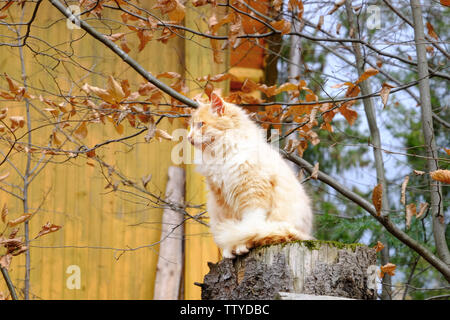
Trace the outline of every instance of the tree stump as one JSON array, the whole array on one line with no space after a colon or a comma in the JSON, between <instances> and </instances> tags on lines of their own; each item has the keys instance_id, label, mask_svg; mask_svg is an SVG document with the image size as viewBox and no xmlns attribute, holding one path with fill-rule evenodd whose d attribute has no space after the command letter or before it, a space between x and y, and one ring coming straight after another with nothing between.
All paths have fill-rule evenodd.
<instances>
[{"instance_id":1,"label":"tree stump","mask_svg":"<svg viewBox=\"0 0 450 320\"><path fill-rule=\"evenodd\" d=\"M202 300L230 299L235 300L263 300L280 298L280 292L327 296L369 300L376 298L376 292L370 282L370 266L376 265L376 255L375 250L360 244L345 244L329 241L307 240L309 241L297 241L268 246L263 246L252 250L246 255L233 259L224 259L216 264L208 263L210 271L204 278L204 284L199 284L202 289Z\"/></svg>"}]
</instances>

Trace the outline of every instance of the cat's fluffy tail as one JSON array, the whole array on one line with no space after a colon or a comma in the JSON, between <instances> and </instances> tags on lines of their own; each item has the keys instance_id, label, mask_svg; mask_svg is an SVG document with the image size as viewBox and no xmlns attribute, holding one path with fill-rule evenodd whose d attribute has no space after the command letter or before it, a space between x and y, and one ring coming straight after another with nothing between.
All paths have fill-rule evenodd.
<instances>
[{"instance_id":1,"label":"cat's fluffy tail","mask_svg":"<svg viewBox=\"0 0 450 320\"><path fill-rule=\"evenodd\" d=\"M223 248L233 248L237 246L245 244L248 249L258 246L278 243L297 240L309 240L313 238L310 235L297 229L291 224L287 222L269 221L257 221L249 220L237 221L227 220L227 221L217 224L214 231L215 239L218 245Z\"/></svg>"}]
</instances>

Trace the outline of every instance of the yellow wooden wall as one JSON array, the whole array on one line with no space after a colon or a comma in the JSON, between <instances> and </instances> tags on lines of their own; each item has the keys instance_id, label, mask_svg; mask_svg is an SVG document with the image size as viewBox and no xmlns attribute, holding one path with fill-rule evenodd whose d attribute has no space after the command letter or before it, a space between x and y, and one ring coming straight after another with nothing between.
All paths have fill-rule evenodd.
<instances>
[{"instance_id":1,"label":"yellow wooden wall","mask_svg":"<svg viewBox=\"0 0 450 320\"><path fill-rule=\"evenodd\" d=\"M158 252L158 246L140 249L122 254L113 248L131 248L151 244L159 240L162 209L150 209L142 198L120 193L111 193L97 163L82 156L67 162L65 157L56 156L32 183L29 196L31 212L40 206L40 210L30 222L31 237L37 234L42 226L48 221L63 226L61 230L33 241L31 248L31 287L32 299L152 299ZM31 34L58 46L60 50L73 50L73 60L88 69L123 79L129 79L133 89L144 81L140 76L108 50L81 30L70 30L66 28L66 19L45 0L41 6ZM185 74L193 95L200 91L194 77L223 72L227 66L213 64L211 51L201 47L193 41L176 38L163 45L153 39L142 52L137 54L137 42L131 41L136 36L130 36L130 55L154 75L167 70ZM152 173L153 177L148 189L163 196L167 177L167 168L171 165L170 152L176 142L145 142L141 136L126 142L130 145L116 143L97 149L97 155L138 183L141 177ZM190 220L186 225L184 291L186 299L200 299L200 290L192 282L202 282L203 276L208 270L206 262L219 260L219 253L207 228ZM75 65L69 59L53 50L48 51L55 59L46 56L34 56L25 48L25 65L28 76L28 85L55 92L57 85L66 90L70 84L67 74L76 81L88 73ZM187 165L186 201L197 204L205 202L205 192L202 178L196 173L192 165ZM18 48L0 47L0 70L17 79L22 79ZM84 141L85 145L92 146L104 140L121 137L108 122L106 125L88 125L89 135ZM14 258L11 268L12 279L19 291L23 287L24 271L24 255ZM67 277L66 270L72 264L81 268L81 289L69 290L66 285ZM0 190L0 205L8 203L10 218L23 214L21 202ZM46 144L52 128L48 127L33 132L33 142L40 145ZM25 115L24 103L15 104L1 101L0 108L9 107L9 115ZM188 10L185 24L193 27L199 23L199 9ZM25 153L13 153L9 160L22 171L25 167ZM5 164L0 169L0 173L10 172L7 182L21 184L17 173ZM104 87L106 82L103 76L92 74L84 80L92 85ZM185 125L180 121L175 121L171 125L165 118L160 125L169 132ZM35 127L42 123L43 117L36 111L32 111ZM33 100L35 108L45 108L38 100ZM125 136L136 131L126 125ZM4 283L0 280L0 291L7 292ZM192 39L208 46L209 42L196 38ZM6 81L1 80L0 88L7 89ZM62 60L55 70L50 69L57 64L55 58ZM27 5L26 18L30 14L31 6ZM146 5L150 9L154 1L149 1ZM23 226L19 234L23 235ZM79 41L70 42L81 37ZM19 10L14 6L11 10Z\"/></svg>"}]
</instances>

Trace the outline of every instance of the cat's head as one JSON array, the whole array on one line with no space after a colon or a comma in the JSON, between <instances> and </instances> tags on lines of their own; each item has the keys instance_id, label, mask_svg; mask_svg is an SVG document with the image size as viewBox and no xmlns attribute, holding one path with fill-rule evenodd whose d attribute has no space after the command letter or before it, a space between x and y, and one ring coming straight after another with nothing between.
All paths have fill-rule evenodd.
<instances>
[{"instance_id":1,"label":"cat's head","mask_svg":"<svg viewBox=\"0 0 450 320\"><path fill-rule=\"evenodd\" d=\"M246 114L237 106L226 102L219 96L212 92L211 96L210 103L199 103L199 108L192 114L190 122L190 130L188 136L189 141L196 147L203 147L208 144L213 142L226 134L228 130L239 129L242 125Z\"/></svg>"}]
</instances>

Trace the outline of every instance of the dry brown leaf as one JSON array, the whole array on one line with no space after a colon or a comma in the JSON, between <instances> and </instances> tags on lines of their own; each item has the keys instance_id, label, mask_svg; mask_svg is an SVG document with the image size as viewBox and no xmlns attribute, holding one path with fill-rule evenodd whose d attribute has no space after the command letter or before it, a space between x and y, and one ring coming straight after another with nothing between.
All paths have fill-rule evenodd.
<instances>
[{"instance_id":1,"label":"dry brown leaf","mask_svg":"<svg viewBox=\"0 0 450 320\"><path fill-rule=\"evenodd\" d=\"M324 17L322 14L319 18L318 25L317 23L317 28L318 30L322 30L322 27L324 23Z\"/></svg>"},{"instance_id":2,"label":"dry brown leaf","mask_svg":"<svg viewBox=\"0 0 450 320\"><path fill-rule=\"evenodd\" d=\"M406 205L406 188L409 181L409 176L406 176L404 179L404 180L401 187L401 203L404 205Z\"/></svg>"},{"instance_id":3,"label":"dry brown leaf","mask_svg":"<svg viewBox=\"0 0 450 320\"><path fill-rule=\"evenodd\" d=\"M145 134L144 139L147 143L148 142L155 136L156 132L156 127L154 122L152 121L151 121L148 126L148 130L146 136Z\"/></svg>"},{"instance_id":4,"label":"dry brown leaf","mask_svg":"<svg viewBox=\"0 0 450 320\"><path fill-rule=\"evenodd\" d=\"M0 266L6 269L7 270L9 270L9 266L10 266L12 259L12 255L9 253L0 257Z\"/></svg>"},{"instance_id":5,"label":"dry brown leaf","mask_svg":"<svg viewBox=\"0 0 450 320\"><path fill-rule=\"evenodd\" d=\"M175 72L164 72L157 75L158 80L160 78L176 79L181 78L181 75L179 73Z\"/></svg>"},{"instance_id":6,"label":"dry brown leaf","mask_svg":"<svg viewBox=\"0 0 450 320\"><path fill-rule=\"evenodd\" d=\"M395 274L396 265L391 263L387 263L386 265L380 267L381 273L381 277L384 277L385 272L386 273L392 276L396 275Z\"/></svg>"},{"instance_id":7,"label":"dry brown leaf","mask_svg":"<svg viewBox=\"0 0 450 320\"><path fill-rule=\"evenodd\" d=\"M173 138L170 134L165 131L161 129L156 129L155 132L155 136L160 142L163 139L171 141L173 140Z\"/></svg>"},{"instance_id":8,"label":"dry brown leaf","mask_svg":"<svg viewBox=\"0 0 450 320\"><path fill-rule=\"evenodd\" d=\"M385 83L383 83L382 88L380 92L381 100L382 98L383 107L387 107L386 106L388 100L389 94L392 88L394 87L389 84Z\"/></svg>"},{"instance_id":9,"label":"dry brown leaf","mask_svg":"<svg viewBox=\"0 0 450 320\"><path fill-rule=\"evenodd\" d=\"M450 7L450 0L440 0L440 4L444 6Z\"/></svg>"},{"instance_id":10,"label":"dry brown leaf","mask_svg":"<svg viewBox=\"0 0 450 320\"><path fill-rule=\"evenodd\" d=\"M369 68L363 72L355 84L357 84L363 81L368 79L370 77L375 75L379 73L380 72L376 69L372 68Z\"/></svg>"},{"instance_id":11,"label":"dry brown leaf","mask_svg":"<svg viewBox=\"0 0 450 320\"><path fill-rule=\"evenodd\" d=\"M424 203L420 203L419 207L419 211L416 215L416 219L420 219L424 214L427 210L429 206L430 205L426 202Z\"/></svg>"},{"instance_id":12,"label":"dry brown leaf","mask_svg":"<svg viewBox=\"0 0 450 320\"><path fill-rule=\"evenodd\" d=\"M430 175L433 180L442 182L448 184L450 184L450 170L445 170L441 169L431 172L430 171Z\"/></svg>"},{"instance_id":13,"label":"dry brown leaf","mask_svg":"<svg viewBox=\"0 0 450 320\"><path fill-rule=\"evenodd\" d=\"M382 184L380 183L373 189L372 200L373 203L376 210L377 216L380 216L382 207Z\"/></svg>"},{"instance_id":14,"label":"dry brown leaf","mask_svg":"<svg viewBox=\"0 0 450 320\"><path fill-rule=\"evenodd\" d=\"M416 205L415 203L411 203L406 206L406 228L409 229L411 224L412 217L415 216L416 216Z\"/></svg>"},{"instance_id":15,"label":"dry brown leaf","mask_svg":"<svg viewBox=\"0 0 450 320\"><path fill-rule=\"evenodd\" d=\"M62 144L62 142L58 137L56 131L53 131L53 132L51 136L52 144L58 147Z\"/></svg>"},{"instance_id":16,"label":"dry brown leaf","mask_svg":"<svg viewBox=\"0 0 450 320\"><path fill-rule=\"evenodd\" d=\"M8 227L12 227L17 225L28 220L32 215L31 213L26 213L24 214L18 218L13 220L9 220L7 223Z\"/></svg>"},{"instance_id":17,"label":"dry brown leaf","mask_svg":"<svg viewBox=\"0 0 450 320\"><path fill-rule=\"evenodd\" d=\"M36 239L42 236L50 233L55 232L62 228L62 226L58 226L50 223L51 222L47 222L41 229L39 233L38 233L34 239Z\"/></svg>"},{"instance_id":18,"label":"dry brown leaf","mask_svg":"<svg viewBox=\"0 0 450 320\"><path fill-rule=\"evenodd\" d=\"M282 20L276 21L272 21L270 24L275 30L280 31L282 35L284 35L290 32L291 28L291 23L283 19Z\"/></svg>"},{"instance_id":19,"label":"dry brown leaf","mask_svg":"<svg viewBox=\"0 0 450 320\"><path fill-rule=\"evenodd\" d=\"M15 251L11 253L14 256L16 256L27 251L28 249L28 247L23 245L19 247L17 251L16 249Z\"/></svg>"},{"instance_id":20,"label":"dry brown leaf","mask_svg":"<svg viewBox=\"0 0 450 320\"><path fill-rule=\"evenodd\" d=\"M416 175L420 176L425 174L426 172L418 170L414 170L413 173Z\"/></svg>"},{"instance_id":21,"label":"dry brown leaf","mask_svg":"<svg viewBox=\"0 0 450 320\"><path fill-rule=\"evenodd\" d=\"M338 108L339 111L345 118L350 125L353 125L356 120L358 115L357 112L352 109L348 109L354 102L355 101L351 101L352 103L347 102L343 104L340 108Z\"/></svg>"},{"instance_id":22,"label":"dry brown leaf","mask_svg":"<svg viewBox=\"0 0 450 320\"><path fill-rule=\"evenodd\" d=\"M377 253L384 249L385 245L384 247L384 244L379 241L377 241L377 244L373 247L376 251L376 253Z\"/></svg>"},{"instance_id":23,"label":"dry brown leaf","mask_svg":"<svg viewBox=\"0 0 450 320\"><path fill-rule=\"evenodd\" d=\"M5 203L2 209L1 214L1 220L4 222L2 223L6 223L6 217L8 214L8 208L6 203Z\"/></svg>"},{"instance_id":24,"label":"dry brown leaf","mask_svg":"<svg viewBox=\"0 0 450 320\"><path fill-rule=\"evenodd\" d=\"M339 1L335 1L334 6L330 11L328 14L329 15L333 14L336 11L345 3L345 0L337 0Z\"/></svg>"},{"instance_id":25,"label":"dry brown leaf","mask_svg":"<svg viewBox=\"0 0 450 320\"><path fill-rule=\"evenodd\" d=\"M24 117L20 116L11 116L9 118L11 122L11 129L13 130L17 128L23 128L25 124L25 120Z\"/></svg>"},{"instance_id":26,"label":"dry brown leaf","mask_svg":"<svg viewBox=\"0 0 450 320\"><path fill-rule=\"evenodd\" d=\"M82 122L82 124L74 131L73 135L77 138L81 140L85 138L87 138L86 137L88 133L87 126L86 122Z\"/></svg>"},{"instance_id":27,"label":"dry brown leaf","mask_svg":"<svg viewBox=\"0 0 450 320\"><path fill-rule=\"evenodd\" d=\"M444 150L446 153L446 154L450 156L450 149L448 148L444 148Z\"/></svg>"},{"instance_id":28,"label":"dry brown leaf","mask_svg":"<svg viewBox=\"0 0 450 320\"><path fill-rule=\"evenodd\" d=\"M94 149L87 151L86 154L87 157L92 158L96 156L96 154L95 149Z\"/></svg>"},{"instance_id":29,"label":"dry brown leaf","mask_svg":"<svg viewBox=\"0 0 450 320\"><path fill-rule=\"evenodd\" d=\"M311 174L311 178L316 180L318 179L319 171L319 162L318 162L314 165L313 172Z\"/></svg>"},{"instance_id":30,"label":"dry brown leaf","mask_svg":"<svg viewBox=\"0 0 450 320\"><path fill-rule=\"evenodd\" d=\"M115 33L117 34L105 35L104 36L104 37L114 42L121 39L125 36L125 33Z\"/></svg>"},{"instance_id":31,"label":"dry brown leaf","mask_svg":"<svg viewBox=\"0 0 450 320\"><path fill-rule=\"evenodd\" d=\"M128 54L131 50L128 45L127 41L125 37L122 37L120 40L120 46L123 51Z\"/></svg>"},{"instance_id":32,"label":"dry brown leaf","mask_svg":"<svg viewBox=\"0 0 450 320\"><path fill-rule=\"evenodd\" d=\"M145 188L146 188L148 183L150 182L152 178L152 174L148 174L150 175L144 176L142 177L141 180L144 187Z\"/></svg>"},{"instance_id":33,"label":"dry brown leaf","mask_svg":"<svg viewBox=\"0 0 450 320\"><path fill-rule=\"evenodd\" d=\"M107 87L106 89L115 103L119 103L125 98L125 94L120 83L117 81L111 76L108 77Z\"/></svg>"},{"instance_id":34,"label":"dry brown leaf","mask_svg":"<svg viewBox=\"0 0 450 320\"><path fill-rule=\"evenodd\" d=\"M434 29L430 22L428 22L426 23L427 31L428 35L436 40L438 40L439 39L435 31L434 30Z\"/></svg>"}]
</instances>

